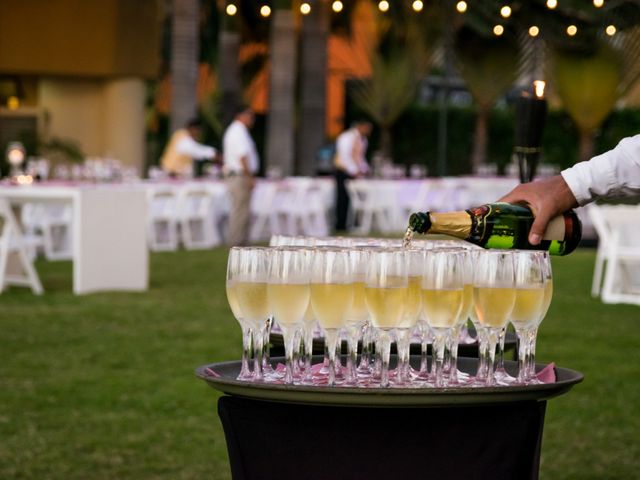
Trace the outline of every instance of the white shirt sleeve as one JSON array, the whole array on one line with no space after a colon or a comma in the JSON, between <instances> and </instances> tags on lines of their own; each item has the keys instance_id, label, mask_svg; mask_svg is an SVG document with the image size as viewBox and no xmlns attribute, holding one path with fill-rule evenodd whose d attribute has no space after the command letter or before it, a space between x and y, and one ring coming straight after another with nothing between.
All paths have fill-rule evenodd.
<instances>
[{"instance_id":1,"label":"white shirt sleeve","mask_svg":"<svg viewBox=\"0 0 640 480\"><path fill-rule=\"evenodd\" d=\"M180 154L187 155L197 159L209 159L214 157L216 152L215 148L199 143L189 136L185 136L178 141L176 145L176 151Z\"/></svg>"},{"instance_id":2,"label":"white shirt sleeve","mask_svg":"<svg viewBox=\"0 0 640 480\"><path fill-rule=\"evenodd\" d=\"M640 197L640 134L624 139L613 149L588 161L578 163L572 167L561 172L564 179L580 205L584 205L600 198L614 199L619 198Z\"/></svg>"}]
</instances>

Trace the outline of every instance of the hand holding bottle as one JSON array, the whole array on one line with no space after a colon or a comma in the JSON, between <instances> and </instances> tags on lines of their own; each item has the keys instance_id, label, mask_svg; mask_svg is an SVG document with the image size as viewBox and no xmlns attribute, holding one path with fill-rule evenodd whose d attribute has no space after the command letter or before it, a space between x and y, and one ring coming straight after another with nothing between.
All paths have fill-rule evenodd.
<instances>
[{"instance_id":1,"label":"hand holding bottle","mask_svg":"<svg viewBox=\"0 0 640 480\"><path fill-rule=\"evenodd\" d=\"M557 175L546 179L519 185L498 201L502 202L527 204L535 214L535 219L532 224L528 239L529 243L533 245L539 245L544 235L548 224L551 219L566 211L578 206L576 199L561 175Z\"/></svg>"}]
</instances>

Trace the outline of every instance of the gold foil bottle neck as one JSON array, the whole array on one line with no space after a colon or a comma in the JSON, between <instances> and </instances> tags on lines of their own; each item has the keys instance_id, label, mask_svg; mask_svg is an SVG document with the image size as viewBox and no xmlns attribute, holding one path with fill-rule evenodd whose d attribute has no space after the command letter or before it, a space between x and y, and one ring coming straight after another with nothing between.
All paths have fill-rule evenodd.
<instances>
[{"instance_id":1,"label":"gold foil bottle neck","mask_svg":"<svg viewBox=\"0 0 640 480\"><path fill-rule=\"evenodd\" d=\"M437 213L430 213L430 217L432 224L429 233L438 234L444 234L454 236L458 238L465 239L471 235L472 221L470 215L464 211L459 212Z\"/></svg>"}]
</instances>

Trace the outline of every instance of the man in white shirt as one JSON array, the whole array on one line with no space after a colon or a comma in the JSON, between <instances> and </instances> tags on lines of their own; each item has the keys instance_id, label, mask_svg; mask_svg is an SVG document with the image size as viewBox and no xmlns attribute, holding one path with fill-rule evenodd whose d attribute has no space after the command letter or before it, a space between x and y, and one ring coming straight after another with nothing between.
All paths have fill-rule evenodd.
<instances>
[{"instance_id":1,"label":"man in white shirt","mask_svg":"<svg viewBox=\"0 0 640 480\"><path fill-rule=\"evenodd\" d=\"M588 161L581 162L551 178L520 185L500 200L511 203L525 203L531 206L536 216L529 237L529 242L535 245L540 243L549 220L567 210L589 203L598 199L615 199L640 197L640 134L624 139L613 149Z\"/></svg>"},{"instance_id":2,"label":"man in white shirt","mask_svg":"<svg viewBox=\"0 0 640 480\"><path fill-rule=\"evenodd\" d=\"M196 139L200 137L201 131L201 124L199 120L194 119L189 121L185 127L174 132L163 153L160 163L162 169L172 176L184 176L188 177L192 175L195 161L207 160L216 158L216 149L197 142Z\"/></svg>"},{"instance_id":3,"label":"man in white shirt","mask_svg":"<svg viewBox=\"0 0 640 480\"><path fill-rule=\"evenodd\" d=\"M249 132L254 123L255 115L251 108L244 106L238 109L233 121L227 128L223 137L223 172L225 180L231 199L231 208L227 238L227 245L246 245L248 241L250 218L250 210L251 194L255 184L254 176L259 168L259 159L254 142Z\"/></svg>"},{"instance_id":4,"label":"man in white shirt","mask_svg":"<svg viewBox=\"0 0 640 480\"><path fill-rule=\"evenodd\" d=\"M371 134L372 124L367 121L357 121L350 128L339 135L336 141L336 154L334 160L336 184L336 231L342 231L346 230L347 216L350 200L346 187L346 182L351 179L365 175L370 171L365 156L368 144L367 137Z\"/></svg>"}]
</instances>

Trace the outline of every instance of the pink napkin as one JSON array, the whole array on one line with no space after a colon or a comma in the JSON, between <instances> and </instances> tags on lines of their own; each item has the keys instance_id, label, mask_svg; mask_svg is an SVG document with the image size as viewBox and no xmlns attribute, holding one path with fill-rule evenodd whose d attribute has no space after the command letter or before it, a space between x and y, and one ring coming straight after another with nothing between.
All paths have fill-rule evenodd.
<instances>
[{"instance_id":1,"label":"pink napkin","mask_svg":"<svg viewBox=\"0 0 640 480\"><path fill-rule=\"evenodd\" d=\"M537 379L544 383L554 383L556 380L555 365L554 361L545 367L539 372L535 375Z\"/></svg>"}]
</instances>

